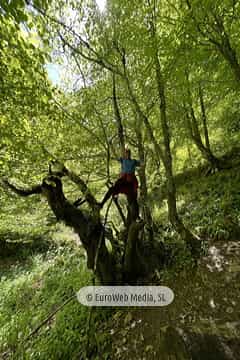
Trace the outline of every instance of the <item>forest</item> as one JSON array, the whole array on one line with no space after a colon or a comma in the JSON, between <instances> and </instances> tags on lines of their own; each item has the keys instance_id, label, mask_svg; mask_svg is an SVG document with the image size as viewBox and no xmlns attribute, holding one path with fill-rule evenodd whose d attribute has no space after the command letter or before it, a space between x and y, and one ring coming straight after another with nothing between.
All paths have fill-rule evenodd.
<instances>
[{"instance_id":1,"label":"forest","mask_svg":"<svg viewBox=\"0 0 240 360\"><path fill-rule=\"evenodd\" d=\"M68 0L0 0L0 299L0 359L29 360L232 360L240 359L240 132L240 0ZM174 293L174 300L166 306L85 306L78 301L77 294L85 286L166 286Z\"/></svg>"}]
</instances>

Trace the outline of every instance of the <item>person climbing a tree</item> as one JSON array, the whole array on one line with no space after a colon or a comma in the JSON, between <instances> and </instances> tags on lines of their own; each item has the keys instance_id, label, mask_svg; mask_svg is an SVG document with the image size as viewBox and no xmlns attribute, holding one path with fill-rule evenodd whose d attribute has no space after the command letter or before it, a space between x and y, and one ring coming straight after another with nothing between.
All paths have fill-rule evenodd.
<instances>
[{"instance_id":1,"label":"person climbing a tree","mask_svg":"<svg viewBox=\"0 0 240 360\"><path fill-rule=\"evenodd\" d=\"M134 217L139 218L139 213L137 199L137 195L138 183L137 179L135 175L135 171L136 167L141 166L141 161L131 158L131 150L126 147L124 151L124 156L118 159L121 164L121 173L119 179L115 183L108 191L99 205L103 207L106 201L112 196L116 196L120 193L126 194L129 204L133 205L134 211Z\"/></svg>"}]
</instances>

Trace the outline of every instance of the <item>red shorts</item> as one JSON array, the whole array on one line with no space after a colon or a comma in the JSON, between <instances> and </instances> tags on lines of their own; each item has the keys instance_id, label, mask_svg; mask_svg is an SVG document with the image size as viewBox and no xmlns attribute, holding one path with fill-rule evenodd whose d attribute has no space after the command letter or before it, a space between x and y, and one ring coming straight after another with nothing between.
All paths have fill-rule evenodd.
<instances>
[{"instance_id":1,"label":"red shorts","mask_svg":"<svg viewBox=\"0 0 240 360\"><path fill-rule=\"evenodd\" d=\"M116 195L120 193L126 194L128 196L132 196L136 198L137 196L138 182L136 176L133 174L121 174L121 176L116 182L113 186L113 195Z\"/></svg>"}]
</instances>

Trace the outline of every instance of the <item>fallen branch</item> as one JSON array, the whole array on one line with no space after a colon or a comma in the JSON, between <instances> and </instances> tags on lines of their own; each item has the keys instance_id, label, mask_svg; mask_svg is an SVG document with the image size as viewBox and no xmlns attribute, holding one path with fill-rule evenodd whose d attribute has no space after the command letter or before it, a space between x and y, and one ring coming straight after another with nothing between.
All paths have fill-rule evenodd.
<instances>
[{"instance_id":1,"label":"fallen branch","mask_svg":"<svg viewBox=\"0 0 240 360\"><path fill-rule=\"evenodd\" d=\"M40 330L44 325L48 323L48 321L52 319L54 315L58 312L75 298L76 298L76 294L75 294L70 297L63 303L58 307L51 313L29 334L22 342L23 343L27 341L28 340Z\"/></svg>"},{"instance_id":2,"label":"fallen branch","mask_svg":"<svg viewBox=\"0 0 240 360\"><path fill-rule=\"evenodd\" d=\"M58 312L75 298L76 298L76 294L75 294L70 297L58 307L43 320L30 334L21 341L19 345L23 345L22 346L31 338L38 333L40 329L50 321L57 312ZM7 359L10 355L12 351L8 349L7 351L1 354L0 355L1 355L3 359ZM14 350L13 350L14 353L16 351ZM17 348L17 347L18 346L14 347Z\"/></svg>"}]
</instances>

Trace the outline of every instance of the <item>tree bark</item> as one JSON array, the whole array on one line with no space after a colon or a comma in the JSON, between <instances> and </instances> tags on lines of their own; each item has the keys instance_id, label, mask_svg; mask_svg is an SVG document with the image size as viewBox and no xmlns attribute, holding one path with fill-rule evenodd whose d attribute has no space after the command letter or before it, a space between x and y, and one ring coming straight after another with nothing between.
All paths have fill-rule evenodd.
<instances>
[{"instance_id":1,"label":"tree bark","mask_svg":"<svg viewBox=\"0 0 240 360\"><path fill-rule=\"evenodd\" d=\"M167 119L166 108L165 87L164 80L162 74L161 66L158 54L158 48L156 32L155 15L156 14L152 13L152 18L150 21L150 31L152 44L154 48L154 52L153 57L155 68L155 77L159 99L159 105L161 126L163 137L164 147L163 160L163 164L165 168L166 175L167 181L167 195L168 209L169 219L176 231L180 234L181 238L185 241L191 252L194 257L199 257L200 245L201 245L199 239L190 232L190 230L185 227L178 214L176 203L176 187L173 175L172 162L172 158L170 144L170 133Z\"/></svg>"},{"instance_id":2,"label":"tree bark","mask_svg":"<svg viewBox=\"0 0 240 360\"><path fill-rule=\"evenodd\" d=\"M113 105L118 131L118 137L120 145L122 152L122 156L124 156L125 150L125 143L124 130L121 116L116 94L116 89L115 74L113 74ZM124 222L126 226L126 230L129 231L130 227L133 222L135 222L139 215L139 209L138 200L136 199L132 199L132 197L131 196L127 196L128 205L127 210L127 217L126 222ZM125 253L125 248L124 250L124 255Z\"/></svg>"},{"instance_id":3,"label":"tree bark","mask_svg":"<svg viewBox=\"0 0 240 360\"><path fill-rule=\"evenodd\" d=\"M126 275L127 273L133 283L141 273L141 268L136 271L132 268L132 275L125 269L125 265L129 268L129 262L124 263L125 254L127 254L127 258L140 258L135 252L135 247L130 244L135 244L140 240L139 233L143 227L143 223L135 222L135 217L131 212L135 210L130 209L131 220L129 224L129 231L125 232L124 242L127 248L132 249L123 252L121 260L119 257L119 246L116 247L115 240L107 238L112 242L112 247L113 251L110 253L105 244L105 223L102 225L98 207L96 199L91 193L84 181L71 171L64 167L64 174L69 176L83 191L85 195L90 208L92 212L87 212L80 209L66 199L63 190L62 181L60 177L52 174L43 179L42 183L29 189L20 189L6 180L5 179L4 184L18 195L25 197L37 194L42 194L47 200L49 206L55 215L58 221L63 221L66 225L71 227L78 234L82 244L87 253L87 266L95 272L98 278L103 285L108 285L121 284L123 280L128 282ZM130 201L131 206L135 204Z\"/></svg>"},{"instance_id":4,"label":"tree bark","mask_svg":"<svg viewBox=\"0 0 240 360\"><path fill-rule=\"evenodd\" d=\"M123 128L122 121L118 104L117 100L116 91L116 87L115 74L113 74L113 105L115 117L115 119L117 123L118 133L118 137L121 149L122 154L124 154L125 144L124 133Z\"/></svg>"},{"instance_id":5,"label":"tree bark","mask_svg":"<svg viewBox=\"0 0 240 360\"><path fill-rule=\"evenodd\" d=\"M208 150L211 151L209 137L207 123L207 119L205 107L204 100L203 92L201 84L199 84L199 94L200 104L202 116L203 127L204 131L205 145Z\"/></svg>"},{"instance_id":6,"label":"tree bark","mask_svg":"<svg viewBox=\"0 0 240 360\"><path fill-rule=\"evenodd\" d=\"M145 274L143 273L147 270L145 269L144 268L144 263L145 262L141 261L141 257L137 250L138 243L139 239L139 234L141 230L142 230L144 226L144 222L132 222L129 228L126 247L124 257L124 280L131 284L131 283L135 283L136 279L140 275Z\"/></svg>"},{"instance_id":7,"label":"tree bark","mask_svg":"<svg viewBox=\"0 0 240 360\"><path fill-rule=\"evenodd\" d=\"M201 136L198 126L197 121L194 110L192 105L190 103L190 113L191 117L187 114L186 113L187 120L187 124L190 136L193 141L201 153L204 159L208 161L211 167L211 168L220 170L223 166L218 158L214 156L214 155L210 149L204 145Z\"/></svg>"},{"instance_id":8,"label":"tree bark","mask_svg":"<svg viewBox=\"0 0 240 360\"><path fill-rule=\"evenodd\" d=\"M97 249L100 239L103 238L99 251L96 269L96 273L102 284L114 284L116 280L116 265L113 256L107 250L104 239L104 229L100 221L100 217L94 212L92 216L86 214L78 208L77 208L66 199L63 192L62 183L61 178L51 175L44 179L41 185L38 185L29 189L20 189L6 181L5 184L14 192L21 196L27 196L35 194L43 194L46 198L49 206L55 215L58 221L63 221L68 226L72 227L79 236L82 243L87 253L87 264L89 269L94 269L94 263ZM82 185L83 182L80 178L77 182L77 177L70 172L69 172L74 179L74 182L80 183ZM86 195L90 200L90 204L94 198L95 203L95 198L86 193ZM86 191L86 184L84 187Z\"/></svg>"},{"instance_id":9,"label":"tree bark","mask_svg":"<svg viewBox=\"0 0 240 360\"><path fill-rule=\"evenodd\" d=\"M238 59L237 60L237 55L235 50L231 44L229 37L229 36L226 31L224 26L223 19L219 16L216 14L214 14L215 22L216 20L216 25L218 30L217 32L221 39L221 41L217 42L215 42L215 44L220 53L221 53L232 69L234 75L238 83L240 80L240 65ZM211 42L211 37L210 40Z\"/></svg>"},{"instance_id":10,"label":"tree bark","mask_svg":"<svg viewBox=\"0 0 240 360\"><path fill-rule=\"evenodd\" d=\"M192 254L194 257L199 255L200 243L198 239L185 227L183 223L179 217L177 210L176 201L176 188L172 168L172 159L170 145L170 137L169 130L166 113L166 106L165 95L164 82L162 77L160 63L158 57L158 53L155 39L153 39L155 44L155 64L156 80L158 88L159 98L159 104L161 120L161 126L163 134L165 155L165 160L164 164L166 173L167 181L167 197L168 205L169 219L171 223L175 229L186 242L190 249Z\"/></svg>"},{"instance_id":11,"label":"tree bark","mask_svg":"<svg viewBox=\"0 0 240 360\"><path fill-rule=\"evenodd\" d=\"M188 85L188 104L190 115L190 117L187 110L186 115L187 125L189 132L191 138L201 153L204 158L210 163L211 168L216 169L220 169L224 167L220 160L212 153L210 146L206 121L206 116L205 109L203 101L203 96L199 87L199 93L202 116L204 125L204 129L205 139L206 145L203 143L199 128L198 123L193 106L191 94L189 84ZM187 79L188 81L188 76Z\"/></svg>"},{"instance_id":12,"label":"tree bark","mask_svg":"<svg viewBox=\"0 0 240 360\"><path fill-rule=\"evenodd\" d=\"M146 162L144 156L144 149L141 130L138 126L135 126L135 130L137 139L138 152L139 158L141 162L141 166L139 170L140 184L140 195L143 211L143 218L147 225L147 229L149 234L149 238L150 242L153 242L154 237L153 228L153 221L150 209L148 205L148 192L146 175L145 171L146 167Z\"/></svg>"},{"instance_id":13,"label":"tree bark","mask_svg":"<svg viewBox=\"0 0 240 360\"><path fill-rule=\"evenodd\" d=\"M133 104L135 110L141 120L144 124L147 130L149 137L153 144L156 152L156 154L163 163L165 169L167 180L168 204L168 209L169 219L171 223L176 230L180 235L189 247L191 252L194 257L198 257L200 249L200 242L183 224L178 215L176 205L176 191L175 184L172 172L172 161L170 147L169 131L166 116L166 108L164 90L164 84L162 83L161 76L160 65L158 62L158 58L157 49L155 46L155 53L156 79L157 83L160 80L158 87L160 102L161 124L162 129L164 138L164 151L160 145L157 141L154 135L153 130L149 121L145 114L143 112L140 106L132 89L127 72L126 68L125 63L123 63L124 69L124 77L131 100Z\"/></svg>"}]
</instances>

